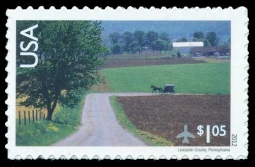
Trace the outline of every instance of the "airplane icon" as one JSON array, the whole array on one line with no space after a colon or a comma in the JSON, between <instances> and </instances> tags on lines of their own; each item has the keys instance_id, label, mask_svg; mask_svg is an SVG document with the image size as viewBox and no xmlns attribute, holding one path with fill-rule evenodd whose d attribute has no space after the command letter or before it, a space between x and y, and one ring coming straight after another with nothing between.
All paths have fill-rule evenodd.
<instances>
[{"instance_id":1,"label":"airplane icon","mask_svg":"<svg viewBox=\"0 0 255 167\"><path fill-rule=\"evenodd\" d=\"M187 131L188 127L187 125L184 125L184 132L181 133L176 136L176 138L182 138L183 136L184 140L183 138L182 143L186 143L189 144L189 139L187 138L193 138L193 139L196 137Z\"/></svg>"}]
</instances>

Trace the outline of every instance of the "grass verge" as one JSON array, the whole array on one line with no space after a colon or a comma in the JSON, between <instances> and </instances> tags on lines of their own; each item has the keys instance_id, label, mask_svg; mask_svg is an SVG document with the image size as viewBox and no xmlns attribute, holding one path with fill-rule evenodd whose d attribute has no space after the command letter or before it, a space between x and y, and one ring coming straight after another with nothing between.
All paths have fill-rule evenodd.
<instances>
[{"instance_id":1,"label":"grass verge","mask_svg":"<svg viewBox=\"0 0 255 167\"><path fill-rule=\"evenodd\" d=\"M82 99L78 105L72 109L70 108L59 107L58 111L55 111L54 118L53 116L53 121L42 120L34 122L33 123L24 125L24 124L19 125L17 120L16 125L16 145L19 146L48 146L70 135L75 132L80 124L80 122L82 110L84 98L82 98Z\"/></svg>"},{"instance_id":2,"label":"grass verge","mask_svg":"<svg viewBox=\"0 0 255 167\"><path fill-rule=\"evenodd\" d=\"M54 143L67 136L73 133L76 128L76 127L72 125L62 124L44 120L43 120L27 125L25 125L17 126L16 141L16 145L19 146L49 146Z\"/></svg>"},{"instance_id":3,"label":"grass verge","mask_svg":"<svg viewBox=\"0 0 255 167\"><path fill-rule=\"evenodd\" d=\"M166 140L166 139L156 135L152 134L151 133L139 130L133 125L127 117L120 103L117 101L115 96L111 96L110 99L111 106L112 106L115 113L117 119L121 126L122 126L130 132L141 139L146 143L149 145L156 146L173 146L172 142Z\"/></svg>"}]
</instances>

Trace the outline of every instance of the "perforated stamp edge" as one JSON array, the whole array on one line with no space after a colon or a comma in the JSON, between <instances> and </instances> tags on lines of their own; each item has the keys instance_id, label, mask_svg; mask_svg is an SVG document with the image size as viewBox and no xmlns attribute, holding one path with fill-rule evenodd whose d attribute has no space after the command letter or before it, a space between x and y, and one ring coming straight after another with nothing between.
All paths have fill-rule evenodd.
<instances>
[{"instance_id":1,"label":"perforated stamp edge","mask_svg":"<svg viewBox=\"0 0 255 167\"><path fill-rule=\"evenodd\" d=\"M6 124L8 131L5 135L8 141L6 147L9 159L37 159L38 157L46 159L220 159L246 159L248 154L248 105L248 83L247 85L249 65L247 61L248 57L248 23L247 10L244 6L234 9L230 7L225 9L220 7L216 8L187 8L179 9L175 7L171 8L167 8L163 7L159 9L152 7L148 9L141 7L137 9L129 7L127 9L119 7L115 9L108 7L104 9L97 7L93 9L86 7L79 9L75 7L68 9L64 7L57 9L53 7L45 10L42 6L35 10L31 7L24 9L18 7L13 10L7 10L6 14L8 18L6 25L8 29L6 35L8 41L6 45L8 52L6 58L8 62L6 69L8 75L6 79L8 86L6 90L8 97L6 103L8 106L6 113L8 120ZM15 83L16 73L15 69L16 63L15 57L16 53L16 20L193 20L231 20L231 52L241 56L235 56L231 57L231 122L236 122L230 126L232 130L234 127L235 132L239 134L239 144L237 148L233 148L229 153L210 153L206 154L198 153L180 153L175 151L176 147L86 147L25 147L17 147L15 144L15 115L13 111L15 111ZM237 85L239 89L234 89Z\"/></svg>"}]
</instances>

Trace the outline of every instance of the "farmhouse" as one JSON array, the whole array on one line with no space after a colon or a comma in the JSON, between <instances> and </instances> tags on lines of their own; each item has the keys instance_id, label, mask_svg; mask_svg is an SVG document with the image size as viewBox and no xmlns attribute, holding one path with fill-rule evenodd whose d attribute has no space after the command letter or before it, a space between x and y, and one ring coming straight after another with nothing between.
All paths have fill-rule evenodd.
<instances>
[{"instance_id":1,"label":"farmhouse","mask_svg":"<svg viewBox=\"0 0 255 167\"><path fill-rule=\"evenodd\" d=\"M190 50L190 55L195 56L230 56L230 48L214 47L192 47Z\"/></svg>"}]
</instances>

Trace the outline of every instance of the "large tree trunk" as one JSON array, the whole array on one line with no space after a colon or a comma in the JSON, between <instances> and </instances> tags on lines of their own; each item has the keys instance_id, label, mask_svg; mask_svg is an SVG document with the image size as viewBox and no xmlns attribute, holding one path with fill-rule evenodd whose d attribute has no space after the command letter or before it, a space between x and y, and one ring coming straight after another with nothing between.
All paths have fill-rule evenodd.
<instances>
[{"instance_id":1,"label":"large tree trunk","mask_svg":"<svg viewBox=\"0 0 255 167\"><path fill-rule=\"evenodd\" d=\"M58 96L60 94L56 93L55 98L53 102L53 103L52 107L51 104L50 106L51 102L48 102L47 109L48 110L47 117L46 119L50 121L52 121L52 119L53 113L55 109L57 104Z\"/></svg>"},{"instance_id":2,"label":"large tree trunk","mask_svg":"<svg viewBox=\"0 0 255 167\"><path fill-rule=\"evenodd\" d=\"M47 116L46 120L52 121L53 111L55 110L49 109L48 108Z\"/></svg>"}]
</instances>

